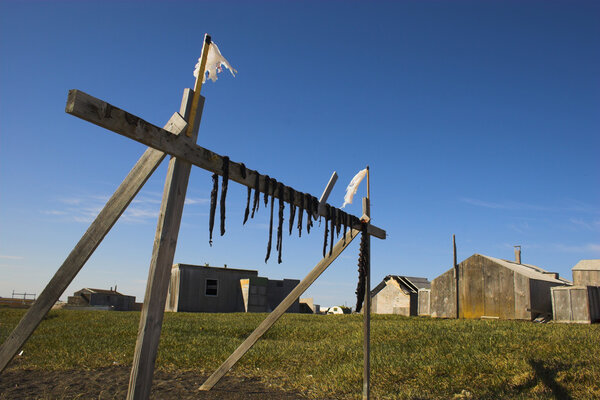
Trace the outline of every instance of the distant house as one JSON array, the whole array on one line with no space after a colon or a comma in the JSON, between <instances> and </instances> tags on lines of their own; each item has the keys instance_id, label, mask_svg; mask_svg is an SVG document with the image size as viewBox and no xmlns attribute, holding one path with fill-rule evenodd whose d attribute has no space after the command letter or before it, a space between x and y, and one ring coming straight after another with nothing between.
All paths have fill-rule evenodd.
<instances>
[{"instance_id":1,"label":"distant house","mask_svg":"<svg viewBox=\"0 0 600 400\"><path fill-rule=\"evenodd\" d=\"M202 266L185 264L176 264L172 268L166 307L166 311L184 312L212 312L216 313L239 312L271 312L295 287L300 281L291 279L273 280L258 276L257 270L248 270L223 267ZM297 299L287 312L299 312L299 303Z\"/></svg>"},{"instance_id":2,"label":"distant house","mask_svg":"<svg viewBox=\"0 0 600 400\"><path fill-rule=\"evenodd\" d=\"M489 317L505 319L515 319L532 320L541 315L552 315L551 294L550 288L571 284L567 280L561 279L557 273L548 272L538 267L477 254L475 254L458 264L459 318L476 318ZM432 281L431 288L431 317L456 318L456 279L454 267Z\"/></svg>"},{"instance_id":3,"label":"distant house","mask_svg":"<svg viewBox=\"0 0 600 400\"><path fill-rule=\"evenodd\" d=\"M314 302L313 298L300 298L300 313L317 314L319 314L321 310L320 309L320 305L316 304L314 304Z\"/></svg>"},{"instance_id":4,"label":"distant house","mask_svg":"<svg viewBox=\"0 0 600 400\"><path fill-rule=\"evenodd\" d=\"M592 260L580 260L572 269L574 286L552 288L552 292L553 320L557 322L570 323L587 323L600 322L600 259L594 259Z\"/></svg>"},{"instance_id":5,"label":"distant house","mask_svg":"<svg viewBox=\"0 0 600 400\"><path fill-rule=\"evenodd\" d=\"M396 314L408 316L414 316L418 315L418 303L419 289L429 289L431 284L426 278L401 276L397 275L387 275L371 292L371 312L379 314Z\"/></svg>"},{"instance_id":6,"label":"distant house","mask_svg":"<svg viewBox=\"0 0 600 400\"><path fill-rule=\"evenodd\" d=\"M135 296L126 295L118 292L116 288L108 290L104 289L84 288L74 293L74 295L68 297L67 306L73 306L103 308L119 311L130 311L135 309Z\"/></svg>"}]
</instances>

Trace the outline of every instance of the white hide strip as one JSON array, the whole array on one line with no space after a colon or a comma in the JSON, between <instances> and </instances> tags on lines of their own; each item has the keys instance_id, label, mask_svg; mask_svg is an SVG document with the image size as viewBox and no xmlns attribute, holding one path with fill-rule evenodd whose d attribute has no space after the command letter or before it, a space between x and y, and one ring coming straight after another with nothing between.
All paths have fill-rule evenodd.
<instances>
[{"instance_id":1,"label":"white hide strip","mask_svg":"<svg viewBox=\"0 0 600 400\"><path fill-rule=\"evenodd\" d=\"M357 191L359 185L366 175L367 173L367 169L363 169L356 174L346 189L346 193L344 198L344 202L341 208L344 208L348 204L352 204L353 198Z\"/></svg>"},{"instance_id":2,"label":"white hide strip","mask_svg":"<svg viewBox=\"0 0 600 400\"><path fill-rule=\"evenodd\" d=\"M208 72L208 78L214 82L218 79L216 75L221 72L224 65L231 73L234 77L237 72L221 54L218 47L216 43L212 42L209 47L206 64L205 71ZM198 63L195 65L194 75L197 79L199 73L200 63L200 59L198 59ZM206 83L206 75L205 73L202 83Z\"/></svg>"}]
</instances>

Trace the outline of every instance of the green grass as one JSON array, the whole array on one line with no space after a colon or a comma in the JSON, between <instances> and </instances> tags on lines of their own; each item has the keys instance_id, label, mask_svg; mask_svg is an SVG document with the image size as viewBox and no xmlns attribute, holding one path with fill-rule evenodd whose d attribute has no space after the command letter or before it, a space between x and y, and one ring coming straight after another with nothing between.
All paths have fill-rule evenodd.
<instances>
[{"instance_id":1,"label":"green grass","mask_svg":"<svg viewBox=\"0 0 600 400\"><path fill-rule=\"evenodd\" d=\"M446 399L450 398L505 399L600 398L600 325L537 324L512 321L452 320L375 315L372 320L372 397L378 399ZM359 398L362 388L362 315L323 316L287 314L243 358L229 374L258 377L268 383L288 389L295 389L316 398ZM47 369L97 368L115 365L131 365L139 317L137 312L70 311L52 311L24 347L24 355L10 368ZM202 314L166 313L156 367L165 370L192 370L211 374L259 323L266 314ZM23 314L24 310L0 309L0 341L4 340Z\"/></svg>"}]
</instances>

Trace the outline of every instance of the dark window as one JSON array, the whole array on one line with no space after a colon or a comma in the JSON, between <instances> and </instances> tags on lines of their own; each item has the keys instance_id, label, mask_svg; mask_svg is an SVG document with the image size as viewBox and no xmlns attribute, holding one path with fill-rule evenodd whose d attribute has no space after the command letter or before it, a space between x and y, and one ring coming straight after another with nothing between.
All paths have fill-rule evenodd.
<instances>
[{"instance_id":1,"label":"dark window","mask_svg":"<svg viewBox=\"0 0 600 400\"><path fill-rule=\"evenodd\" d=\"M205 294L207 296L217 296L218 294L218 281L214 279L206 279L206 283Z\"/></svg>"}]
</instances>

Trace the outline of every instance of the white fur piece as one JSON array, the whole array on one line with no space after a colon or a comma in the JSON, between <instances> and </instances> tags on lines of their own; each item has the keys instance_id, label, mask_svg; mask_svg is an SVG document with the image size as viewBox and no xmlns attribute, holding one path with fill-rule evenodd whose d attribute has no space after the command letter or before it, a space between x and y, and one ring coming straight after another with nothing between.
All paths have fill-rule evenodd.
<instances>
[{"instance_id":1,"label":"white fur piece","mask_svg":"<svg viewBox=\"0 0 600 400\"><path fill-rule=\"evenodd\" d=\"M344 198L344 202L341 208L344 208L348 204L352 204L353 198L357 191L359 185L366 175L367 173L367 169L363 169L356 174L346 189L346 193Z\"/></svg>"},{"instance_id":2,"label":"white fur piece","mask_svg":"<svg viewBox=\"0 0 600 400\"><path fill-rule=\"evenodd\" d=\"M208 78L214 82L218 79L217 76L218 73L222 72L222 65L229 69L231 73L234 77L237 72L222 55L216 43L211 42L208 52L206 65L205 70L208 74ZM200 64L200 60L199 58L194 71L194 75L197 79L199 72ZM206 75L205 73L202 83L206 83Z\"/></svg>"}]
</instances>

